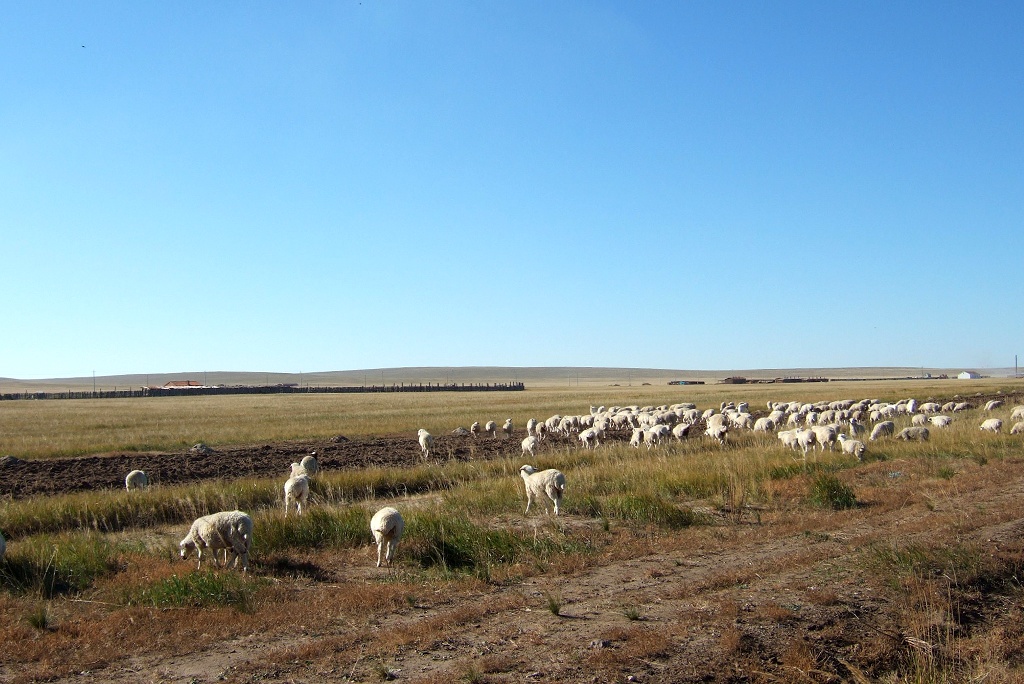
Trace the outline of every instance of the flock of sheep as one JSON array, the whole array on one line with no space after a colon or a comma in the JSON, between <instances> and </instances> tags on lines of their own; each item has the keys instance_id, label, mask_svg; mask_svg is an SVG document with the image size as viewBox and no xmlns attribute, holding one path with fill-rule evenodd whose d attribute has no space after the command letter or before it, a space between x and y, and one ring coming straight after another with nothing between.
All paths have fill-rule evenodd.
<instances>
[{"instance_id":1,"label":"flock of sheep","mask_svg":"<svg viewBox=\"0 0 1024 684\"><path fill-rule=\"evenodd\" d=\"M555 415L541 422L531 417L526 424L527 436L521 441L522 455L533 457L538 446L552 436L578 440L583 449L595 449L613 433L630 434L629 445L651 449L671 436L680 441L691 436L697 425L704 424L704 435L725 446L730 431L774 432L783 446L803 452L838 448L862 461L868 446L859 437L868 433L868 442L890 437L910 441L928 441L929 427L943 429L954 423L951 415L973 408L969 403L952 401L942 404L908 399L890 403L875 400L816 402L767 402L767 415L754 418L746 402L722 402L718 409L699 410L691 403L657 406L591 407L589 415ZM178 546L182 560L196 552L200 569L206 551L212 551L215 565L220 566L217 551L224 550L225 567L241 565L243 572L248 570L254 523L249 515L238 510L213 513L196 519ZM526 513L535 502L548 511L548 500L553 504L554 515L558 516L566 486L565 475L556 469L537 471L531 464L520 467L527 498ZM377 566L392 564L405 523L398 509L388 506L378 510L369 522L378 553ZM299 516L309 503L310 479L320 471L314 452L292 466L284 487L285 516L294 508ZM483 433L497 439L498 426L494 420L454 430L453 435L477 437ZM133 470L125 477L125 487L129 492L147 487L150 481L142 470ZM1011 434L1024 434L1024 404L1010 410ZM435 438L424 428L416 434L424 460L430 457ZM992 416L981 423L980 430L999 433L1004 421ZM896 433L893 417L911 416L911 425ZM982 408L991 415L1004 407L1001 400L990 400ZM500 430L507 437L513 437L513 418L508 418ZM6 551L6 542L0 534L0 559Z\"/></svg>"}]
</instances>

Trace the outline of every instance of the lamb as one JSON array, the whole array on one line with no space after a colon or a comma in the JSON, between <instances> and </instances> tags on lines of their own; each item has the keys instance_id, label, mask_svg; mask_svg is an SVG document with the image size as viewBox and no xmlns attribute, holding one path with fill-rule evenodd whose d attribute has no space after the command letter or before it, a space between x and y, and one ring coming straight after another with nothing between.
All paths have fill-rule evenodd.
<instances>
[{"instance_id":1,"label":"lamb","mask_svg":"<svg viewBox=\"0 0 1024 684\"><path fill-rule=\"evenodd\" d=\"M487 422L484 427L484 431L489 434L492 438L496 438L497 426L494 420Z\"/></svg>"},{"instance_id":2,"label":"lamb","mask_svg":"<svg viewBox=\"0 0 1024 684\"><path fill-rule=\"evenodd\" d=\"M838 439L843 452L855 456L858 460L863 461L863 455L867 449L864 443L858 440L850 439L844 434L839 434Z\"/></svg>"},{"instance_id":3,"label":"lamb","mask_svg":"<svg viewBox=\"0 0 1024 684\"><path fill-rule=\"evenodd\" d=\"M253 536L253 522L250 516L239 510L218 512L201 517L194 521L187 535L179 543L180 556L183 560L188 558L193 551L197 551L198 559L197 569L201 569L205 549L213 550L214 563L219 567L216 551L222 548L230 555L230 561L226 555L225 561L227 567L233 567L241 559L243 572L248 570L249 551L251 547Z\"/></svg>"},{"instance_id":4,"label":"lamb","mask_svg":"<svg viewBox=\"0 0 1024 684\"><path fill-rule=\"evenodd\" d=\"M511 438L513 433L513 422L511 417L507 418L502 427L503 433L509 438Z\"/></svg>"},{"instance_id":5,"label":"lamb","mask_svg":"<svg viewBox=\"0 0 1024 684\"><path fill-rule=\"evenodd\" d=\"M142 489L148 487L149 482L148 477L144 471L135 469L131 471L125 478L125 484L127 492L137 489Z\"/></svg>"},{"instance_id":6,"label":"lamb","mask_svg":"<svg viewBox=\"0 0 1024 684\"><path fill-rule=\"evenodd\" d=\"M286 518L289 513L290 508L293 502L296 506L298 515L302 516L303 505L308 505L310 483L308 475L304 473L301 473L296 475L292 475L286 482L284 486L285 502L285 512Z\"/></svg>"},{"instance_id":7,"label":"lamb","mask_svg":"<svg viewBox=\"0 0 1024 684\"><path fill-rule=\"evenodd\" d=\"M874 441L884 436L892 436L895 432L895 424L891 421L883 421L876 424L871 431L869 440Z\"/></svg>"},{"instance_id":8,"label":"lamb","mask_svg":"<svg viewBox=\"0 0 1024 684\"><path fill-rule=\"evenodd\" d=\"M585 449L596 448L599 444L598 437L599 433L598 429L591 427L578 433L578 438L582 445Z\"/></svg>"},{"instance_id":9,"label":"lamb","mask_svg":"<svg viewBox=\"0 0 1024 684\"><path fill-rule=\"evenodd\" d=\"M1002 420L995 418L985 420L980 426L980 429L986 431L997 433L1001 430L1002 424Z\"/></svg>"},{"instance_id":10,"label":"lamb","mask_svg":"<svg viewBox=\"0 0 1024 684\"><path fill-rule=\"evenodd\" d=\"M534 455L534 450L537 446L539 442L538 436L534 435L529 435L523 439L521 443L523 456L529 454L532 458Z\"/></svg>"},{"instance_id":11,"label":"lamb","mask_svg":"<svg viewBox=\"0 0 1024 684\"><path fill-rule=\"evenodd\" d=\"M896 437L905 441L927 441L929 438L929 431L927 427L905 427Z\"/></svg>"},{"instance_id":12,"label":"lamb","mask_svg":"<svg viewBox=\"0 0 1024 684\"><path fill-rule=\"evenodd\" d=\"M774 432L776 428L776 423L771 417L761 417L754 422L753 431L758 432Z\"/></svg>"},{"instance_id":13,"label":"lamb","mask_svg":"<svg viewBox=\"0 0 1024 684\"><path fill-rule=\"evenodd\" d=\"M434 445L434 437L426 430L422 428L418 430L418 440L421 448L422 458L425 460L429 458L430 452Z\"/></svg>"},{"instance_id":14,"label":"lamb","mask_svg":"<svg viewBox=\"0 0 1024 684\"><path fill-rule=\"evenodd\" d=\"M556 469L549 469L539 472L530 465L523 465L520 469L520 474L524 481L528 500L525 513L529 512L530 506L536 498L543 502L545 509L547 515L547 505L545 497L549 498L554 503L554 516L558 515L566 484L564 475Z\"/></svg>"},{"instance_id":15,"label":"lamb","mask_svg":"<svg viewBox=\"0 0 1024 684\"><path fill-rule=\"evenodd\" d=\"M370 522L370 529L374 540L377 545L377 567L381 567L383 560L390 567L393 562L397 546L404 531L404 520L398 510L392 507L383 507L374 514Z\"/></svg>"},{"instance_id":16,"label":"lamb","mask_svg":"<svg viewBox=\"0 0 1024 684\"><path fill-rule=\"evenodd\" d=\"M316 451L302 458L300 465L309 476L317 475L319 471L319 466L316 457Z\"/></svg>"}]
</instances>

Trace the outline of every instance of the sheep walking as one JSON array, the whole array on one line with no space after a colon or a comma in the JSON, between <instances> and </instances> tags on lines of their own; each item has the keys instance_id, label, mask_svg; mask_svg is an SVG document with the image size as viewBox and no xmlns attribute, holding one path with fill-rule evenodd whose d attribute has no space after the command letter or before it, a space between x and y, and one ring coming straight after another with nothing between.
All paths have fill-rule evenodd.
<instances>
[{"instance_id":1,"label":"sheep walking","mask_svg":"<svg viewBox=\"0 0 1024 684\"><path fill-rule=\"evenodd\" d=\"M1018 405L1012 408L1010 419L1012 421L1024 421L1024 405Z\"/></svg>"},{"instance_id":2,"label":"sheep walking","mask_svg":"<svg viewBox=\"0 0 1024 684\"><path fill-rule=\"evenodd\" d=\"M580 432L577 436L583 448L587 449L596 448L599 444L599 431L595 428L592 427Z\"/></svg>"},{"instance_id":3,"label":"sheep walking","mask_svg":"<svg viewBox=\"0 0 1024 684\"><path fill-rule=\"evenodd\" d=\"M284 485L285 505L285 516L287 516L293 503L296 507L298 515L302 516L303 506L308 504L310 484L308 474L302 474L294 475L287 480Z\"/></svg>"},{"instance_id":4,"label":"sheep walking","mask_svg":"<svg viewBox=\"0 0 1024 684\"><path fill-rule=\"evenodd\" d=\"M399 511L392 507L384 507L377 511L372 518L370 524L370 529L377 547L378 554L377 567L381 567L383 559L388 566L392 565L398 543L404 531L404 521Z\"/></svg>"},{"instance_id":5,"label":"sheep walking","mask_svg":"<svg viewBox=\"0 0 1024 684\"><path fill-rule=\"evenodd\" d=\"M550 499L554 505L554 515L558 516L566 485L565 476L559 471L555 469L549 469L537 472L531 465L523 465L519 471L524 481L527 495L527 504L525 512L528 513L531 505L538 498L543 504L547 515L547 506L546 499Z\"/></svg>"},{"instance_id":6,"label":"sheep walking","mask_svg":"<svg viewBox=\"0 0 1024 684\"><path fill-rule=\"evenodd\" d=\"M897 438L906 441L928 441L930 435L928 428L916 426L904 428L897 436Z\"/></svg>"},{"instance_id":7,"label":"sheep walking","mask_svg":"<svg viewBox=\"0 0 1024 684\"><path fill-rule=\"evenodd\" d=\"M841 446L843 453L849 454L855 456L859 461L863 461L863 456L866 450L866 445L861 441L848 438L845 434L840 433L837 438Z\"/></svg>"},{"instance_id":8,"label":"sheep walking","mask_svg":"<svg viewBox=\"0 0 1024 684\"><path fill-rule=\"evenodd\" d=\"M135 469L131 471L125 478L125 486L127 491L131 491L148 487L149 482L148 477L144 471Z\"/></svg>"},{"instance_id":9,"label":"sheep walking","mask_svg":"<svg viewBox=\"0 0 1024 684\"><path fill-rule=\"evenodd\" d=\"M1010 430L1010 434L1014 435L1024 433L1024 421L1022 421L1014 424Z\"/></svg>"},{"instance_id":10,"label":"sheep walking","mask_svg":"<svg viewBox=\"0 0 1024 684\"><path fill-rule=\"evenodd\" d=\"M497 426L496 422L492 420L487 422L484 427L484 431L488 434L493 438L496 438Z\"/></svg>"},{"instance_id":11,"label":"sheep walking","mask_svg":"<svg viewBox=\"0 0 1024 684\"><path fill-rule=\"evenodd\" d=\"M893 421L884 421L876 424L873 428L869 436L870 441L874 441L884 436L892 436L895 432L895 425Z\"/></svg>"},{"instance_id":12,"label":"sheep walking","mask_svg":"<svg viewBox=\"0 0 1024 684\"><path fill-rule=\"evenodd\" d=\"M521 441L522 453L525 457L528 453L529 457L534 457L534 451L539 442L539 438L535 435L529 435Z\"/></svg>"},{"instance_id":13,"label":"sheep walking","mask_svg":"<svg viewBox=\"0 0 1024 684\"><path fill-rule=\"evenodd\" d=\"M480 432L481 428L479 421L474 421L470 427L470 433L475 439Z\"/></svg>"},{"instance_id":14,"label":"sheep walking","mask_svg":"<svg viewBox=\"0 0 1024 684\"><path fill-rule=\"evenodd\" d=\"M251 547L253 535L253 522L250 516L239 510L218 512L201 517L194 521L187 535L179 543L180 556L183 560L188 558L194 550L198 556L197 569L201 569L204 553L207 549L213 551L213 562L219 567L216 551L223 548L227 550L228 555L225 559L226 567L232 567L241 558L243 572L248 570L249 551Z\"/></svg>"},{"instance_id":15,"label":"sheep walking","mask_svg":"<svg viewBox=\"0 0 1024 684\"><path fill-rule=\"evenodd\" d=\"M1001 419L993 418L984 421L980 426L980 430L996 433L1000 432L1003 424Z\"/></svg>"},{"instance_id":16,"label":"sheep walking","mask_svg":"<svg viewBox=\"0 0 1024 684\"><path fill-rule=\"evenodd\" d=\"M511 417L507 418L502 427L502 430L506 437L511 438L513 434L513 422Z\"/></svg>"},{"instance_id":17,"label":"sheep walking","mask_svg":"<svg viewBox=\"0 0 1024 684\"><path fill-rule=\"evenodd\" d=\"M424 460L427 460L434 445L434 438L426 429L418 429L418 439L421 449L422 456Z\"/></svg>"}]
</instances>

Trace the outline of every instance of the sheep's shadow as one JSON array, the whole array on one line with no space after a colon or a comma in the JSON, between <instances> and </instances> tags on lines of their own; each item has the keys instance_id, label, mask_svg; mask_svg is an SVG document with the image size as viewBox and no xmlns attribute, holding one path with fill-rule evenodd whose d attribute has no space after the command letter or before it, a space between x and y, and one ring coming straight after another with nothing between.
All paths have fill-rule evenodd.
<instances>
[{"instance_id":1,"label":"sheep's shadow","mask_svg":"<svg viewBox=\"0 0 1024 684\"><path fill-rule=\"evenodd\" d=\"M333 575L318 565L307 561L296 561L286 557L275 557L264 563L262 568L266 574L276 577L303 578L321 582L330 582L336 579Z\"/></svg>"}]
</instances>

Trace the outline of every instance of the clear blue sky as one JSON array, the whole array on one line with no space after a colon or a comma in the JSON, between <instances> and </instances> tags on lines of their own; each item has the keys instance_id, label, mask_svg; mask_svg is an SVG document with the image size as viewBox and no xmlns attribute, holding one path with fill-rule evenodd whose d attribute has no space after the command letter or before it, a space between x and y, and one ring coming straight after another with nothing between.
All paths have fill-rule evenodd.
<instances>
[{"instance_id":1,"label":"clear blue sky","mask_svg":"<svg viewBox=\"0 0 1024 684\"><path fill-rule=\"evenodd\" d=\"M418 365L617 366L705 369L899 365L941 367L1007 366L1024 350L1024 4L1013 2L450 2L335 0L303 3L0 2L0 224L4 293L0 298L0 376L22 378L213 370L298 372Z\"/></svg>"}]
</instances>

